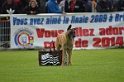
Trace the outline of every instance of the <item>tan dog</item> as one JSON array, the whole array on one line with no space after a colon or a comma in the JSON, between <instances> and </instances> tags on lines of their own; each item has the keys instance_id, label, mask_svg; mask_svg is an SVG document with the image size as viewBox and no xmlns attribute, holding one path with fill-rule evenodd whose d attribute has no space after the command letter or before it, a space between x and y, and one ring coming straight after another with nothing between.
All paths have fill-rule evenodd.
<instances>
[{"instance_id":1,"label":"tan dog","mask_svg":"<svg viewBox=\"0 0 124 82\"><path fill-rule=\"evenodd\" d=\"M63 66L65 61L64 58L64 57L67 52L68 56L68 65L72 65L71 60L72 52L74 39L75 37L75 28L71 29L71 25L70 24L67 30L68 31L62 34L59 34L56 39L56 49L58 50L62 50L62 61L61 66Z\"/></svg>"}]
</instances>

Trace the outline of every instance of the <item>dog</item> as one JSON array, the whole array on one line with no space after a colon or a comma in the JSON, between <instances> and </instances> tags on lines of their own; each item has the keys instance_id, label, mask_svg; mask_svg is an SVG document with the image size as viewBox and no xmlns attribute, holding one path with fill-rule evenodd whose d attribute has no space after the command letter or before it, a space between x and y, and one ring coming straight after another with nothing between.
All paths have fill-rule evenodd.
<instances>
[{"instance_id":1,"label":"dog","mask_svg":"<svg viewBox=\"0 0 124 82\"><path fill-rule=\"evenodd\" d=\"M56 39L55 46L55 47L57 51L62 50L62 61L61 66L64 66L64 61L65 63L64 57L67 52L68 55L68 65L72 65L71 59L72 55L72 53L74 38L76 37L75 34L75 28L71 28L72 26L73 25L69 25L66 32L58 35Z\"/></svg>"}]
</instances>

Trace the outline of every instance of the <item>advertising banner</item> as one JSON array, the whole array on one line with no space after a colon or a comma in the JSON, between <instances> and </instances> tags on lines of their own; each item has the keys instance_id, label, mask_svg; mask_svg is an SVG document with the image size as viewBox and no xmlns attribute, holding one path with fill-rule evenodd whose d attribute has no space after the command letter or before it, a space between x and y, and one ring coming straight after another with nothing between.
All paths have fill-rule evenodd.
<instances>
[{"instance_id":1,"label":"advertising banner","mask_svg":"<svg viewBox=\"0 0 124 82\"><path fill-rule=\"evenodd\" d=\"M12 15L10 16L11 20L11 48L23 48L21 49L30 48L45 48L45 49L54 47L53 46L52 43L52 40L55 41L58 34L65 32L70 24L72 25L72 28L76 28L76 37L74 41L74 49L102 49L119 47L124 46L124 12L114 12L112 13L71 13L63 14L65 15L59 14L48 14L30 15Z\"/></svg>"}]
</instances>

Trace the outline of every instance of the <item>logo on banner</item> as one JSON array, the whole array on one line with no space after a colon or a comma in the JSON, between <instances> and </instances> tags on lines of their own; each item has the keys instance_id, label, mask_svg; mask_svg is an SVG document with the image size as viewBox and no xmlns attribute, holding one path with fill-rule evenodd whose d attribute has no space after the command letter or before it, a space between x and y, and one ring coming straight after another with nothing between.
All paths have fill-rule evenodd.
<instances>
[{"instance_id":1,"label":"logo on banner","mask_svg":"<svg viewBox=\"0 0 124 82\"><path fill-rule=\"evenodd\" d=\"M14 40L15 43L17 47L22 48L31 48L33 46L34 40L33 33L30 29L24 28L20 29L19 29L13 34L15 35Z\"/></svg>"}]
</instances>

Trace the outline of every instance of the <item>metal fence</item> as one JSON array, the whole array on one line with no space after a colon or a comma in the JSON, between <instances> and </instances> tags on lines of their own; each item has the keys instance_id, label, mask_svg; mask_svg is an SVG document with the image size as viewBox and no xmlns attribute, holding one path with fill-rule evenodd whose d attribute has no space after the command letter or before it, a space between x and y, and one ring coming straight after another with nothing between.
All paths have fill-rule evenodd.
<instances>
[{"instance_id":1,"label":"metal fence","mask_svg":"<svg viewBox=\"0 0 124 82\"><path fill-rule=\"evenodd\" d=\"M0 16L0 49L6 48L4 49L9 48L10 48L10 22L9 17Z\"/></svg>"}]
</instances>

